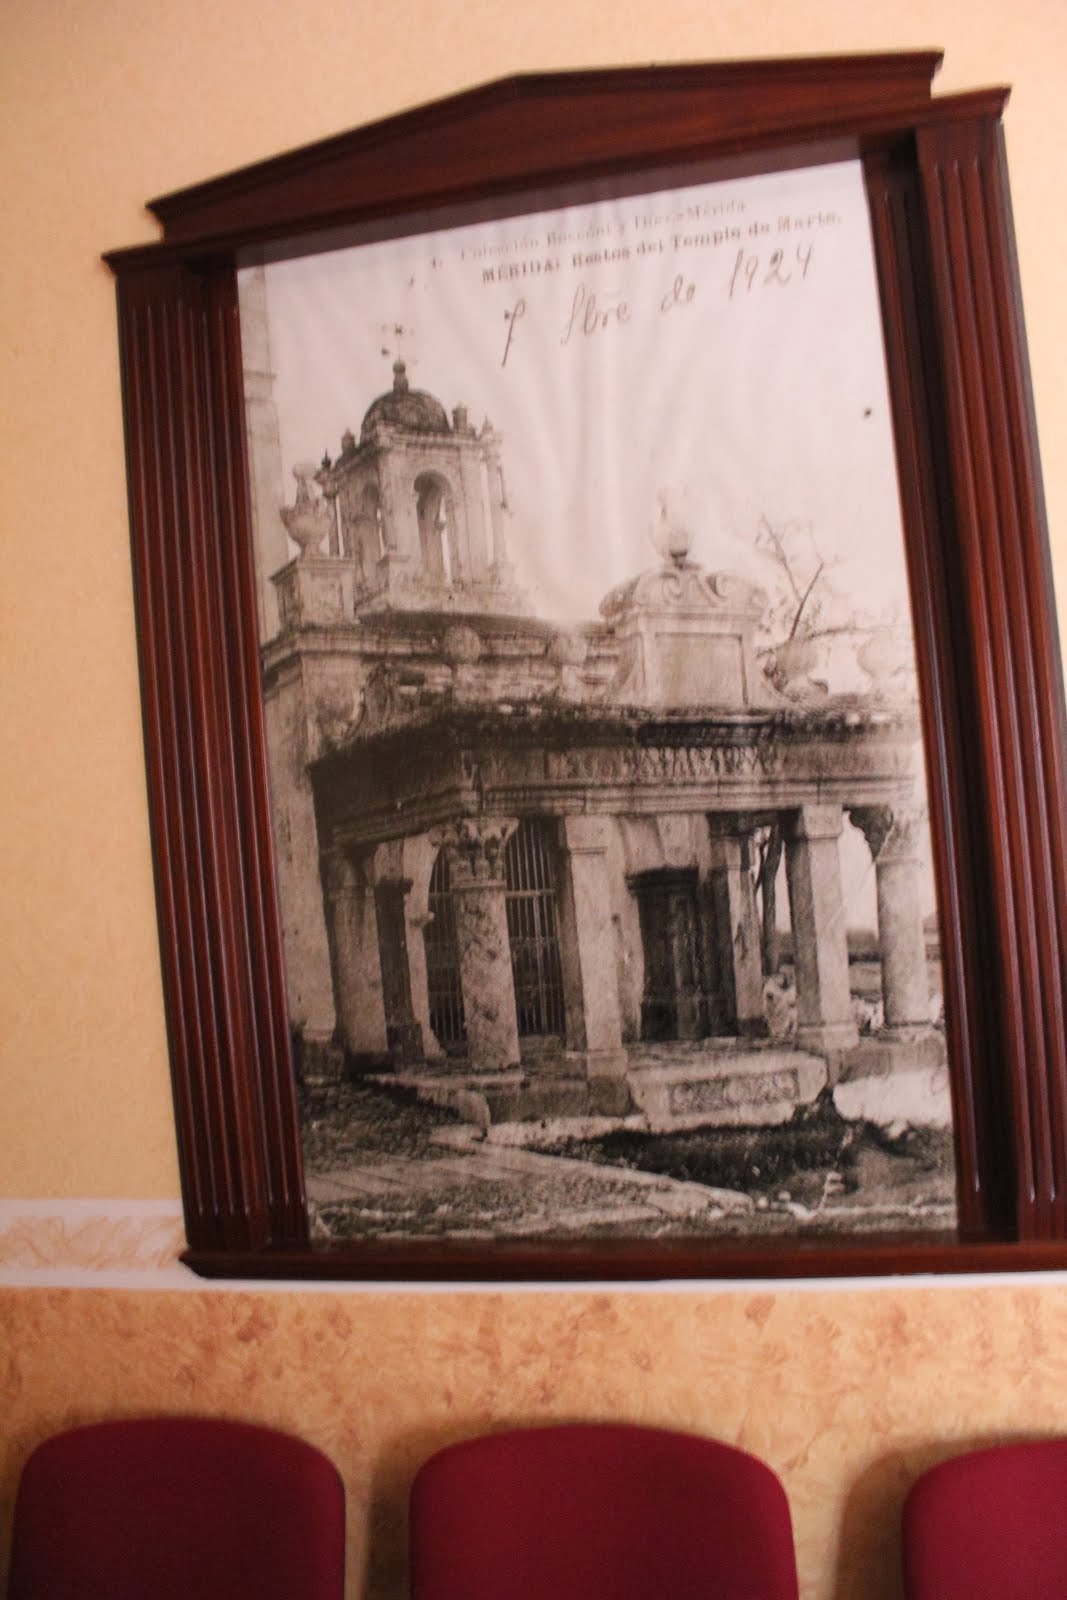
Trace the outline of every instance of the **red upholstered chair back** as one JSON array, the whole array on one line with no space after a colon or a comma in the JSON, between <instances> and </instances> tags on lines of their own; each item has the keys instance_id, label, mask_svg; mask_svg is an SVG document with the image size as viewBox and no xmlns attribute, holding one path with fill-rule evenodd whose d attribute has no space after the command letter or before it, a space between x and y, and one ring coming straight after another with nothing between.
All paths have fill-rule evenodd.
<instances>
[{"instance_id":1,"label":"red upholstered chair back","mask_svg":"<svg viewBox=\"0 0 1067 1600\"><path fill-rule=\"evenodd\" d=\"M213 1419L169 1418L109 1422L73 1429L47 1440L32 1453L23 1470L16 1501L8 1600L278 1600L342 1600L344 1555L344 1489L335 1467L321 1452L301 1440L264 1427Z\"/></svg>"},{"instance_id":2,"label":"red upholstered chair back","mask_svg":"<svg viewBox=\"0 0 1067 1600\"><path fill-rule=\"evenodd\" d=\"M903 1549L906 1591L910 1600L1062 1600L1067 1594L1067 1439L1000 1446L962 1455L928 1470L912 1487L903 1512Z\"/></svg>"},{"instance_id":3,"label":"red upholstered chair back","mask_svg":"<svg viewBox=\"0 0 1067 1600\"><path fill-rule=\"evenodd\" d=\"M427 1461L416 1477L411 1496L412 1600L641 1600L798 1600L791 1518L783 1486L768 1466L740 1449L680 1433L625 1425L573 1425L525 1430L484 1437L445 1449Z\"/></svg>"}]
</instances>

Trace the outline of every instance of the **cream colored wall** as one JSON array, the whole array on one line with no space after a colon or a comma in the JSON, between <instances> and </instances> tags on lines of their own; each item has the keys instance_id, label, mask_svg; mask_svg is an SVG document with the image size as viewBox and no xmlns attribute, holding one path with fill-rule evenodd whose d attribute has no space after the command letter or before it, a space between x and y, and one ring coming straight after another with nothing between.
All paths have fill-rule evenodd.
<instances>
[{"instance_id":1,"label":"cream colored wall","mask_svg":"<svg viewBox=\"0 0 1067 1600\"><path fill-rule=\"evenodd\" d=\"M942 90L1011 81L1007 128L1050 518L1061 593L1067 596L1067 460L1057 448L1067 420L1067 320L1064 315L1067 9L1060 0L866 0L506 0L301 0L1 0L0 161L6 230L0 257L4 416L2 455L1 881L5 887L0 1195L76 1202L111 1196L145 1203L162 1261L170 1257L177 1185L145 811L112 285L100 250L154 237L145 198L499 74L543 68L703 57L945 46ZM7 1499L27 1448L63 1421L141 1409L199 1409L275 1420L323 1443L346 1471L352 1519L351 1597L361 1594L368 1547L374 1600L399 1592L406 1485L415 1462L437 1442L496 1423L578 1416L628 1417L698 1428L761 1451L783 1471L794 1503L806 1596L875 1600L897 1594L893 1522L905 1482L928 1458L975 1438L1067 1427L1067 1287L1034 1281L1016 1284L570 1293L173 1292L10 1289L0 1294L0 1496ZM40 1233L15 1244L32 1283Z\"/></svg>"}]
</instances>

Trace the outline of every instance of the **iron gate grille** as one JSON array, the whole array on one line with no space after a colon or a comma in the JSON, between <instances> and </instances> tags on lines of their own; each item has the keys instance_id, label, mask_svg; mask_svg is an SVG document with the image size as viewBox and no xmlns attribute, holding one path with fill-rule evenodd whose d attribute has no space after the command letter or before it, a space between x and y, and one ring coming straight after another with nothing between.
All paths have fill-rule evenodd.
<instances>
[{"instance_id":1,"label":"iron gate grille","mask_svg":"<svg viewBox=\"0 0 1067 1600\"><path fill-rule=\"evenodd\" d=\"M563 990L557 926L557 908L552 856L543 823L523 820L509 841L505 849L506 907L519 1037L553 1036L562 1037L564 1030Z\"/></svg>"},{"instance_id":2,"label":"iron gate grille","mask_svg":"<svg viewBox=\"0 0 1067 1600\"><path fill-rule=\"evenodd\" d=\"M449 866L445 850L438 853L430 878L428 902L429 921L424 931L430 1023L432 1031L447 1054L463 1054L467 1044L465 1018L460 978L455 913L451 890Z\"/></svg>"}]
</instances>

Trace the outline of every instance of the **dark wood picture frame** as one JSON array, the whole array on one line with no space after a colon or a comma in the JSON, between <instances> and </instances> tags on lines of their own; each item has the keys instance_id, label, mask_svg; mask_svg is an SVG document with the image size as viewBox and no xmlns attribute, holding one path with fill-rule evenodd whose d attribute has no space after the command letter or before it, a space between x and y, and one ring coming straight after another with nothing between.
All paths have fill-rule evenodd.
<instances>
[{"instance_id":1,"label":"dark wood picture frame","mask_svg":"<svg viewBox=\"0 0 1067 1600\"><path fill-rule=\"evenodd\" d=\"M1064 813L1067 724L1001 128L1006 89L932 97L940 55L928 52L572 73L517 78L486 86L152 202L162 242L107 255L117 278L134 571L160 935L190 1266L205 1275L393 1279L598 1279L775 1276L1060 1267L1067 1263L1067 824ZM872 217L912 589L945 960L945 1000L952 1047L959 1225L953 1237L682 1242L314 1244L309 1237L275 882L256 615L236 271L239 260L332 247L355 225L485 198L712 158L791 150L863 160Z\"/></svg>"}]
</instances>

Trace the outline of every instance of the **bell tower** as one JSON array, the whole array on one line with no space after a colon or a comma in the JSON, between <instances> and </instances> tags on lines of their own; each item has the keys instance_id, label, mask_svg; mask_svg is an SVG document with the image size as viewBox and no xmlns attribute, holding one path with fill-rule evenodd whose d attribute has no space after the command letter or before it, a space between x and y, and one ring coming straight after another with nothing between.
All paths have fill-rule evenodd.
<instances>
[{"instance_id":1,"label":"bell tower","mask_svg":"<svg viewBox=\"0 0 1067 1600\"><path fill-rule=\"evenodd\" d=\"M506 543L506 491L501 462L501 439L487 420L479 430L470 425L466 406L456 405L450 418L437 398L410 386L404 361L394 363L392 388L371 402L362 422L358 439L347 430L335 461L326 456L314 476L326 504L332 506L337 554L352 564L354 610L359 614L387 610L513 615L527 610L515 586Z\"/></svg>"}]
</instances>

